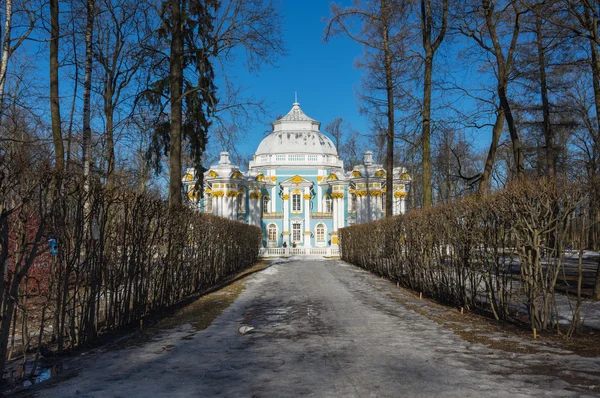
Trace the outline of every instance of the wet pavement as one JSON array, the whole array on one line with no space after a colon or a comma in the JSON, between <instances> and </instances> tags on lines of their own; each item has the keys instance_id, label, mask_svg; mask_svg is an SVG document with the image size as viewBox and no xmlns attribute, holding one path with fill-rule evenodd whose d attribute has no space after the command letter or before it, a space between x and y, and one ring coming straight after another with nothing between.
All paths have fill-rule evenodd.
<instances>
[{"instance_id":1,"label":"wet pavement","mask_svg":"<svg viewBox=\"0 0 600 398\"><path fill-rule=\"evenodd\" d=\"M199 332L189 325L166 332L154 341L135 347L105 353L80 362L77 376L40 391L38 396L61 397L288 397L310 396L319 397L460 397L599 396L600 359L585 358L554 350L533 354L515 354L464 341L451 330L406 307L390 296L401 289L388 282L339 260L320 261L303 259L293 259L278 262L248 278L244 292L206 329ZM242 336L239 329L243 325L255 328ZM549 368L558 369L553 372L543 371Z\"/></svg>"}]
</instances>

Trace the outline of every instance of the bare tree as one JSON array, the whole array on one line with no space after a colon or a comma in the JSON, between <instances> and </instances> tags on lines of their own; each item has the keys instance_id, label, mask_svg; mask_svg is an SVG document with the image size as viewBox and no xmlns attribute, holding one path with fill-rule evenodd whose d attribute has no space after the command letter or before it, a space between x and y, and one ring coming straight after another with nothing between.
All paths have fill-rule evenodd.
<instances>
[{"instance_id":1,"label":"bare tree","mask_svg":"<svg viewBox=\"0 0 600 398\"><path fill-rule=\"evenodd\" d=\"M52 125L52 130L55 158L55 169L59 176L64 170L64 146L62 134L60 106L59 89L59 62L58 58L60 29L59 20L59 0L49 0L51 33L50 40L50 63L49 67L50 79L50 105Z\"/></svg>"},{"instance_id":2,"label":"bare tree","mask_svg":"<svg viewBox=\"0 0 600 398\"><path fill-rule=\"evenodd\" d=\"M422 177L423 201L423 206L428 207L432 205L432 191L431 174L432 170L431 161L431 108L432 78L435 53L444 39L447 27L448 19L448 0L442 0L439 26L436 25L433 13L431 0L421 0L421 23L422 43L425 54L424 60L423 89L422 124L422 157L423 173ZM433 37L435 29L437 32L437 36Z\"/></svg>"},{"instance_id":3,"label":"bare tree","mask_svg":"<svg viewBox=\"0 0 600 398\"><path fill-rule=\"evenodd\" d=\"M524 175L524 163L522 146L513 115L508 93L508 87L515 57L521 25L521 15L525 12L519 8L516 0L508 0L500 5L496 11L496 0L481 0L481 5L469 5L463 13L467 19L459 26L462 33L474 40L480 48L487 53L495 64L496 92L499 101L495 121L492 132L492 140L485 167L480 183L479 194L483 194L488 189L489 181L498 145L505 121L507 123L511 138L515 172L519 176Z\"/></svg>"},{"instance_id":4,"label":"bare tree","mask_svg":"<svg viewBox=\"0 0 600 398\"><path fill-rule=\"evenodd\" d=\"M376 84L385 94L385 99L380 104L384 110L386 117L386 186L393 187L394 146L395 132L395 101L397 90L395 71L395 64L400 52L398 47L402 46L406 31L403 27L403 21L408 14L409 2L401 0L381 0L377 2L362 3L356 0L352 6L344 8L334 4L331 5L331 16L326 25L325 32L325 39L327 40L336 35L345 35L365 47L365 57L369 60L364 64L381 79L381 85ZM390 218L393 214L393 189L386 189L386 216Z\"/></svg>"}]
</instances>

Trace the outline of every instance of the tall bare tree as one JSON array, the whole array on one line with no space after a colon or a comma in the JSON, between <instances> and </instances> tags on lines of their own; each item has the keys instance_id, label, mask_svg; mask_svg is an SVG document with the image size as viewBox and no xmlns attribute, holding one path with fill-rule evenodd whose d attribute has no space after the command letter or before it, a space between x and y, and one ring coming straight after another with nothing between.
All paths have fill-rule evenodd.
<instances>
[{"instance_id":1,"label":"tall bare tree","mask_svg":"<svg viewBox=\"0 0 600 398\"><path fill-rule=\"evenodd\" d=\"M448 19L448 0L442 0L439 21L436 25L433 13L431 0L421 0L421 23L422 43L425 55L424 59L423 90L422 127L422 160L423 170L422 172L423 206L427 207L432 205L432 188L431 175L432 171L431 158L431 110L432 78L435 53L444 39L447 27ZM434 38L434 36L437 30L437 34Z\"/></svg>"},{"instance_id":2,"label":"tall bare tree","mask_svg":"<svg viewBox=\"0 0 600 398\"><path fill-rule=\"evenodd\" d=\"M481 0L480 5L473 4L468 6L464 13L467 19L459 28L463 33L474 40L480 48L489 55L494 65L496 81L496 94L498 98L496 117L492 131L492 140L486 161L485 168L480 181L479 193L483 194L489 187L489 181L498 145L505 121L508 126L512 144L512 151L514 162L514 171L517 176L522 176L524 172L524 165L523 150L513 113L508 92L508 88L515 59L519 35L521 28L521 16L525 11L520 9L517 0L506 0L496 10L497 0Z\"/></svg>"},{"instance_id":3,"label":"tall bare tree","mask_svg":"<svg viewBox=\"0 0 600 398\"><path fill-rule=\"evenodd\" d=\"M64 170L64 159L65 157L62 133L60 108L59 85L59 62L58 58L60 33L59 14L59 0L49 0L51 32L49 50L50 48L50 62L49 66L50 82L50 106L52 126L52 131L55 159L55 169L60 175Z\"/></svg>"},{"instance_id":4,"label":"tall bare tree","mask_svg":"<svg viewBox=\"0 0 600 398\"><path fill-rule=\"evenodd\" d=\"M406 34L406 27L404 23L408 14L409 2L401 0L379 0L381 1L364 3L356 1L352 6L343 8L335 4L331 5L331 16L328 21L325 30L325 39L327 40L336 35L345 35L365 47L365 65L381 79L381 84L375 83L384 93L385 98L381 103L384 110L386 122L386 184L388 188L386 192L386 216L390 218L393 214L393 177L395 126L395 103L397 87L395 72L395 66L398 57L399 49L403 44L403 40Z\"/></svg>"}]
</instances>

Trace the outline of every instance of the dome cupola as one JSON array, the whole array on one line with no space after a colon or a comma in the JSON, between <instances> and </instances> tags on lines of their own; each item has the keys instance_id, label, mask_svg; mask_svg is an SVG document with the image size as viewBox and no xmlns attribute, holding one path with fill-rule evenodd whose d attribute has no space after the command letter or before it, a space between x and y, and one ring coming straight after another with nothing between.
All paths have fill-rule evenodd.
<instances>
[{"instance_id":1,"label":"dome cupola","mask_svg":"<svg viewBox=\"0 0 600 398\"><path fill-rule=\"evenodd\" d=\"M307 116L302 110L299 103L295 102L288 114L272 123L273 132L263 139L259 145L255 154L257 158L263 156L305 154L326 156L325 157L331 156L337 159L338 153L331 139L319 131L320 126L319 122Z\"/></svg>"}]
</instances>

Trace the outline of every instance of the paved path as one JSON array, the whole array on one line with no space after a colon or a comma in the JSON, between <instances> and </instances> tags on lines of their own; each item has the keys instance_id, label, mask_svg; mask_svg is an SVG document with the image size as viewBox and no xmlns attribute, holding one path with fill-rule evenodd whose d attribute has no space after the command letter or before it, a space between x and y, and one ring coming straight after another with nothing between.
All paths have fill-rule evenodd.
<instances>
[{"instance_id":1,"label":"paved path","mask_svg":"<svg viewBox=\"0 0 600 398\"><path fill-rule=\"evenodd\" d=\"M594 386L588 393L577 389L577 375L600 379L600 360L571 355L545 354L512 354L465 342L450 330L405 307L390 297L389 292L401 290L389 283L340 261L323 261L304 260L277 263L248 279L245 292L208 328L198 333L185 327L165 333L160 340L137 347L105 353L84 363L78 376L40 392L40 396L121 397L297 397L304 396L327 397L465 397L594 396ZM572 383L568 378L535 374L531 369L543 369L550 363L559 363L570 368ZM243 336L238 333L239 326L251 324L257 329Z\"/></svg>"}]
</instances>

